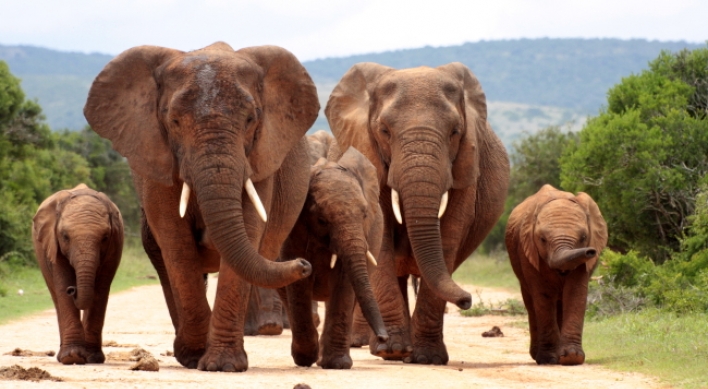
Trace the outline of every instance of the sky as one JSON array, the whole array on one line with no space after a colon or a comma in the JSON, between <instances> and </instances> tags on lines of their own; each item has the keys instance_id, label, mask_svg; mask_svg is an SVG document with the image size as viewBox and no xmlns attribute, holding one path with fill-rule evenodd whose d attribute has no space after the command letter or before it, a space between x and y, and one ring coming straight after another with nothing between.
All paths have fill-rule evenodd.
<instances>
[{"instance_id":1,"label":"sky","mask_svg":"<svg viewBox=\"0 0 708 389\"><path fill-rule=\"evenodd\" d=\"M0 45L31 45L66 51L97 52L115 55L131 47L145 44L169 47L185 51L201 48L221 39L235 48L267 44L278 45L292 51L301 61L426 46L448 46L483 40L531 38L639 38L664 41L677 40L699 43L708 41L708 1L699 0L425 0L63 0L0 0Z\"/></svg>"}]
</instances>

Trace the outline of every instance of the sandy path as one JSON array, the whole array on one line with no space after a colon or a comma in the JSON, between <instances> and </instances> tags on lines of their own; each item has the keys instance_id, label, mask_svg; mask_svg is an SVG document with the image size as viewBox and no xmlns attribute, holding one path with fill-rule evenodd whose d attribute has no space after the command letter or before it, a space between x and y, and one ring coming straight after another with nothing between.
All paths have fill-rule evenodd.
<instances>
[{"instance_id":1,"label":"sandy path","mask_svg":"<svg viewBox=\"0 0 708 389\"><path fill-rule=\"evenodd\" d=\"M446 366L424 366L385 361L370 355L367 349L352 349L353 369L340 371L296 367L290 356L290 334L287 329L281 336L246 337L246 346L250 367L246 373L209 373L182 368L173 357L160 356L167 350L172 350L173 330L159 286L144 286L114 295L110 299L103 340L113 340L120 344L136 344L153 353L160 361L160 372L128 371L133 362L109 360L104 365L63 366L53 357L18 357L0 355L0 367L18 364L26 368L40 367L65 382L48 382L0 381L0 387L34 388L39 387L74 388L112 387L119 388L173 388L196 384L201 388L223 387L272 388L291 388L298 383L307 383L313 388L366 388L392 387L405 388L405 384L417 387L464 388L557 388L574 387L597 388L665 388L654 379L637 374L616 373L597 366L584 365L575 367L537 366L527 354L528 330L509 325L522 319L493 316L470 318L460 316L456 307L449 305L444 334L451 362ZM58 350L59 342L55 313L51 310L0 327L0 354L10 351L17 347L37 351ZM476 300L479 291L484 301L503 301L510 297L519 298L504 291L467 287ZM506 336L499 338L483 338L480 334L495 325L500 327ZM104 347L104 353L132 350L124 347ZM212 300L216 282L210 282L209 296Z\"/></svg>"}]
</instances>

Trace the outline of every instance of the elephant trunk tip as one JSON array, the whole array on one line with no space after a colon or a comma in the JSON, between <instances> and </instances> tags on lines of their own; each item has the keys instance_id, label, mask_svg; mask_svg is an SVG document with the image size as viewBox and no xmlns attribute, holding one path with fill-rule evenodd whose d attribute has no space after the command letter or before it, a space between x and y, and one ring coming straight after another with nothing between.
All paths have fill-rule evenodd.
<instances>
[{"instance_id":1,"label":"elephant trunk tip","mask_svg":"<svg viewBox=\"0 0 708 389\"><path fill-rule=\"evenodd\" d=\"M72 296L76 296L76 294L77 288L74 286L68 286L66 290L67 295Z\"/></svg>"},{"instance_id":2,"label":"elephant trunk tip","mask_svg":"<svg viewBox=\"0 0 708 389\"><path fill-rule=\"evenodd\" d=\"M462 297L455 302L455 303L459 309L463 310L467 310L471 308L472 304L472 297L469 293L465 293Z\"/></svg>"},{"instance_id":3,"label":"elephant trunk tip","mask_svg":"<svg viewBox=\"0 0 708 389\"><path fill-rule=\"evenodd\" d=\"M588 258L588 259L593 257L596 256L597 252L594 248L588 248L585 253L586 258Z\"/></svg>"},{"instance_id":4,"label":"elephant trunk tip","mask_svg":"<svg viewBox=\"0 0 708 389\"><path fill-rule=\"evenodd\" d=\"M549 264L552 269L563 271L569 271L573 270L580 265L586 262L597 255L597 250L591 247L582 248L569 250L563 250L555 253L550 259Z\"/></svg>"},{"instance_id":5,"label":"elephant trunk tip","mask_svg":"<svg viewBox=\"0 0 708 389\"><path fill-rule=\"evenodd\" d=\"M312 273L312 265L306 260L298 257L297 261L300 268L299 271L301 278L305 278L311 275Z\"/></svg>"},{"instance_id":6,"label":"elephant trunk tip","mask_svg":"<svg viewBox=\"0 0 708 389\"><path fill-rule=\"evenodd\" d=\"M389 337L388 333L384 330L376 334L379 345L380 344L388 342L389 338Z\"/></svg>"}]
</instances>

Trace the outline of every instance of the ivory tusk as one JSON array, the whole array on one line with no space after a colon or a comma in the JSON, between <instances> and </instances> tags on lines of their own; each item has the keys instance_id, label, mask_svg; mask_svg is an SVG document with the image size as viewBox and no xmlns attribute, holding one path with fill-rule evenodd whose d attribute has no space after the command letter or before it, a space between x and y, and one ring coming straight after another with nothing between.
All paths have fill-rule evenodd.
<instances>
[{"instance_id":1,"label":"ivory tusk","mask_svg":"<svg viewBox=\"0 0 708 389\"><path fill-rule=\"evenodd\" d=\"M392 204L394 215L396 219L399 224L402 224L401 209L400 211L399 195L397 191L393 189L391 190Z\"/></svg>"},{"instance_id":2,"label":"ivory tusk","mask_svg":"<svg viewBox=\"0 0 708 389\"><path fill-rule=\"evenodd\" d=\"M180 202L179 207L179 211L180 217L182 217L183 218L186 212L187 206L189 201L190 193L190 189L186 182L184 182L181 194Z\"/></svg>"},{"instance_id":3,"label":"ivory tusk","mask_svg":"<svg viewBox=\"0 0 708 389\"><path fill-rule=\"evenodd\" d=\"M336 254L332 254L330 266L332 268L334 268L335 265L337 260L337 256Z\"/></svg>"},{"instance_id":4,"label":"ivory tusk","mask_svg":"<svg viewBox=\"0 0 708 389\"><path fill-rule=\"evenodd\" d=\"M366 254L367 258L372 265L377 266L377 262L375 258L371 252L367 250Z\"/></svg>"},{"instance_id":5,"label":"ivory tusk","mask_svg":"<svg viewBox=\"0 0 708 389\"><path fill-rule=\"evenodd\" d=\"M265 209L252 182L250 178L245 182L245 188L248 195L251 201L254 205L258 214L263 221L267 223L267 217Z\"/></svg>"},{"instance_id":6,"label":"ivory tusk","mask_svg":"<svg viewBox=\"0 0 708 389\"><path fill-rule=\"evenodd\" d=\"M446 210L448 203L448 191L447 191L442 195L438 217L439 219L443 216Z\"/></svg>"}]
</instances>

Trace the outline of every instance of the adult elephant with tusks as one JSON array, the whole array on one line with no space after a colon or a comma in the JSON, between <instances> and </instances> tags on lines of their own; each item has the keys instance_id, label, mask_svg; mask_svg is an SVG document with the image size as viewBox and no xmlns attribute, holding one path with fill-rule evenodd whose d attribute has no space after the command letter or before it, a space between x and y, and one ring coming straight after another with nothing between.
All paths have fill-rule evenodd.
<instances>
[{"instance_id":1,"label":"adult elephant with tusks","mask_svg":"<svg viewBox=\"0 0 708 389\"><path fill-rule=\"evenodd\" d=\"M372 283L390 338L382 343L368 331L359 316L352 335L352 344L362 344L368 337L371 353L387 359L401 359L406 362L426 364L446 364L449 358L442 337L444 306L449 301L464 309L471 307L472 297L452 280L451 274L480 244L502 213L508 185L509 163L504 147L489 125L485 95L478 80L467 67L459 63L452 63L435 68L423 67L399 70L373 63L359 63L346 73L332 92L325 111L331 128L341 148L356 147L376 166L381 190L380 202L384 215L384 230L378 270L372 274ZM412 319L407 307L406 281L409 274L421 276L422 281Z\"/></svg>"},{"instance_id":2,"label":"adult elephant with tusks","mask_svg":"<svg viewBox=\"0 0 708 389\"><path fill-rule=\"evenodd\" d=\"M305 69L290 52L275 46L250 47L235 51L227 44L219 42L202 49L188 52L153 46L141 46L127 50L111 61L96 78L90 90L84 113L92 128L100 135L112 141L113 147L128 159L144 215L142 234L144 247L157 270L176 333L174 352L178 361L186 367L212 371L246 371L248 361L243 345L244 320L250 284L273 288L282 287L311 274L311 264L301 259L286 263L274 263L281 245L296 221L307 194L309 167L306 142L303 136L316 118L319 107L315 86ZM212 312L205 296L203 273L220 271L216 298Z\"/></svg>"}]
</instances>

